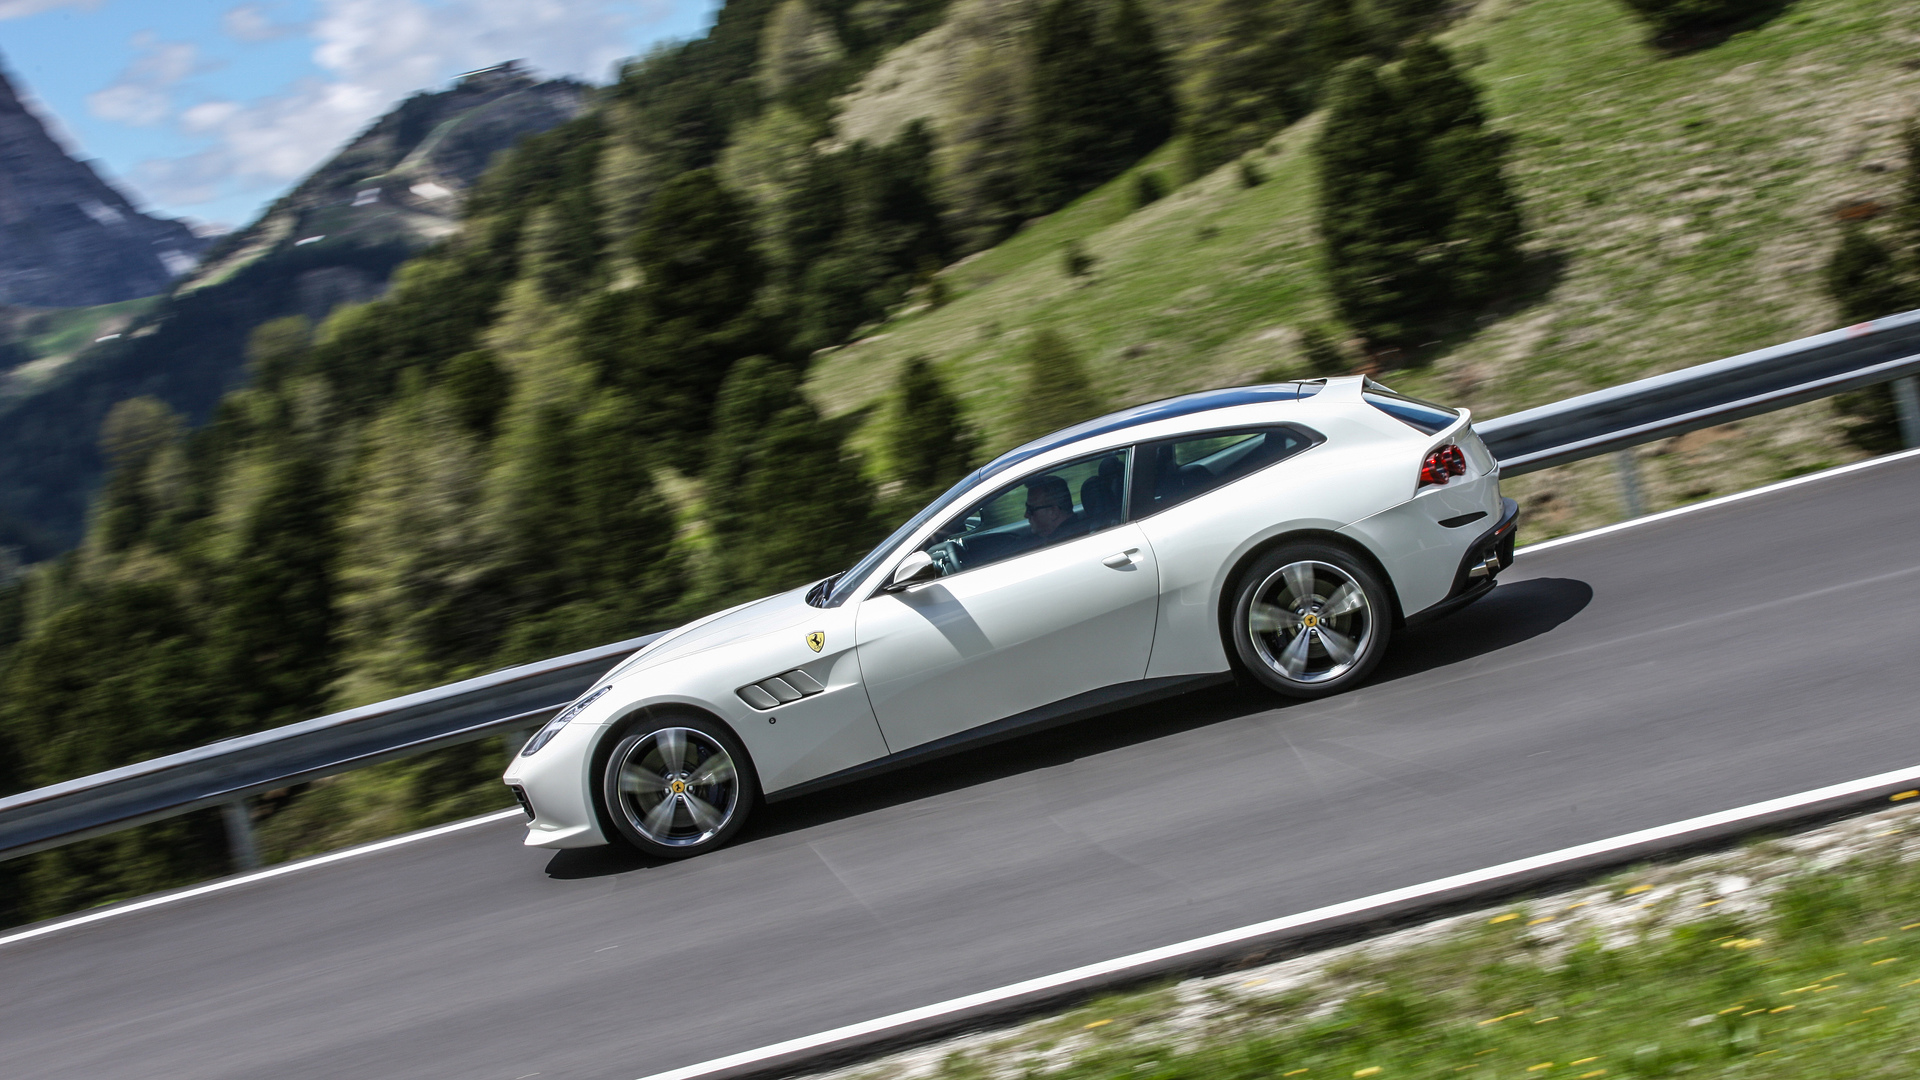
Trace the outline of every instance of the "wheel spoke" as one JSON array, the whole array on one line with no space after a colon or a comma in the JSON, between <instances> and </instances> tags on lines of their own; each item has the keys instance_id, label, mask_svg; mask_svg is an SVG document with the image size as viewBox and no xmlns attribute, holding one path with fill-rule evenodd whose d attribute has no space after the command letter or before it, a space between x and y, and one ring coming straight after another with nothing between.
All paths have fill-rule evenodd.
<instances>
[{"instance_id":1,"label":"wheel spoke","mask_svg":"<svg viewBox=\"0 0 1920 1080\"><path fill-rule=\"evenodd\" d=\"M1261 634L1282 632L1290 628L1295 620L1293 614L1285 608L1277 605L1256 601L1251 606L1249 622L1252 633Z\"/></svg>"},{"instance_id":2,"label":"wheel spoke","mask_svg":"<svg viewBox=\"0 0 1920 1080\"><path fill-rule=\"evenodd\" d=\"M731 781L735 775L732 761L726 753L717 753L702 764L687 778L688 787L695 787Z\"/></svg>"},{"instance_id":3,"label":"wheel spoke","mask_svg":"<svg viewBox=\"0 0 1920 1080\"><path fill-rule=\"evenodd\" d=\"M689 793L683 796L689 811L696 825L704 832L712 832L718 829L724 821L723 815L717 808L698 796Z\"/></svg>"},{"instance_id":4,"label":"wheel spoke","mask_svg":"<svg viewBox=\"0 0 1920 1080\"><path fill-rule=\"evenodd\" d=\"M1356 652L1355 641L1322 625L1320 629L1321 642L1328 653L1338 664L1345 665L1352 663Z\"/></svg>"},{"instance_id":5,"label":"wheel spoke","mask_svg":"<svg viewBox=\"0 0 1920 1080\"><path fill-rule=\"evenodd\" d=\"M656 795L664 791L667 785L663 778L644 769L630 764L621 771L619 785L621 792L628 795Z\"/></svg>"},{"instance_id":6,"label":"wheel spoke","mask_svg":"<svg viewBox=\"0 0 1920 1080\"><path fill-rule=\"evenodd\" d=\"M1364 592L1351 582L1342 584L1329 599L1321 613L1323 618L1336 618L1364 607L1365 602Z\"/></svg>"},{"instance_id":7,"label":"wheel spoke","mask_svg":"<svg viewBox=\"0 0 1920 1080\"><path fill-rule=\"evenodd\" d=\"M682 730L677 728L669 728L658 733L656 740L663 762L662 772L668 776L678 773L683 768L685 757L685 746Z\"/></svg>"},{"instance_id":8,"label":"wheel spoke","mask_svg":"<svg viewBox=\"0 0 1920 1080\"><path fill-rule=\"evenodd\" d=\"M1314 595L1314 573L1310 564L1303 562L1296 562L1285 567L1282 573L1297 604L1310 603Z\"/></svg>"},{"instance_id":9,"label":"wheel spoke","mask_svg":"<svg viewBox=\"0 0 1920 1080\"><path fill-rule=\"evenodd\" d=\"M664 840L670 831L673 823L676 800L675 796L669 795L645 815L641 825L644 832L650 836Z\"/></svg>"},{"instance_id":10,"label":"wheel spoke","mask_svg":"<svg viewBox=\"0 0 1920 1080\"><path fill-rule=\"evenodd\" d=\"M1278 659L1281 667L1289 677L1299 679L1303 673L1307 659L1311 635L1303 629L1285 648Z\"/></svg>"}]
</instances>

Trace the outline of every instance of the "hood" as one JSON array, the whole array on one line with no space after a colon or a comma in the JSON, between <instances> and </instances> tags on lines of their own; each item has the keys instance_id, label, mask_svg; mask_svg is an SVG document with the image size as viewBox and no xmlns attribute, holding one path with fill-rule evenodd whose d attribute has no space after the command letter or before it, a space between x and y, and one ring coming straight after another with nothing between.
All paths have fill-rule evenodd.
<instances>
[{"instance_id":1,"label":"hood","mask_svg":"<svg viewBox=\"0 0 1920 1080\"><path fill-rule=\"evenodd\" d=\"M804 600L813 583L794 590L742 604L706 617L669 632L657 642L644 649L611 673L612 681L711 649L725 646L750 637L755 637L806 621L816 610Z\"/></svg>"}]
</instances>

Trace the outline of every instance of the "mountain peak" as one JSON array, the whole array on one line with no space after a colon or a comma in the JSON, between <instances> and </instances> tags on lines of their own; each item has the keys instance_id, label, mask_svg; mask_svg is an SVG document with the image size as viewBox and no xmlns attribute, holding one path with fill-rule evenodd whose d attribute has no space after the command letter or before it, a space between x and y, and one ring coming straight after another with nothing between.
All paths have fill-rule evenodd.
<instances>
[{"instance_id":1,"label":"mountain peak","mask_svg":"<svg viewBox=\"0 0 1920 1080\"><path fill-rule=\"evenodd\" d=\"M0 70L0 304L46 307L74 307L116 302L163 292L174 278L192 268L205 243L182 222L152 217L136 209L123 194L102 179L89 164L70 157L20 99L4 70Z\"/></svg>"}]
</instances>

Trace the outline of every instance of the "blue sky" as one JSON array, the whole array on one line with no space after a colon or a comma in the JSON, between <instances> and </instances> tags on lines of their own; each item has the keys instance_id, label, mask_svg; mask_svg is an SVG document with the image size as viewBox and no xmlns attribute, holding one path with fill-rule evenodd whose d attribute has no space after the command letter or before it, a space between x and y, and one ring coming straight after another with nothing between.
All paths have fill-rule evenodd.
<instances>
[{"instance_id":1,"label":"blue sky","mask_svg":"<svg viewBox=\"0 0 1920 1080\"><path fill-rule=\"evenodd\" d=\"M541 72L607 83L617 59L642 53L656 41L694 37L705 30L717 0L0 0L0 65L70 150L93 161L138 204L157 213L238 227L372 120L416 89L440 88L460 72L509 59L524 59Z\"/></svg>"}]
</instances>

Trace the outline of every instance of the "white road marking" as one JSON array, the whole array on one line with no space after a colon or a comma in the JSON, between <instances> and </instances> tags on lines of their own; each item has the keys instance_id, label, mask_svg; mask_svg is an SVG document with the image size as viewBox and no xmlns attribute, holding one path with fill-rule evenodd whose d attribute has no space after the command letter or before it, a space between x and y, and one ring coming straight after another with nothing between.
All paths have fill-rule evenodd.
<instances>
[{"instance_id":1,"label":"white road marking","mask_svg":"<svg viewBox=\"0 0 1920 1080\"><path fill-rule=\"evenodd\" d=\"M1796 477L1755 488L1549 540L1517 549L1515 555L1545 550L1712 508L1875 467L1920 456L1920 448L1915 448Z\"/></svg>"},{"instance_id":2,"label":"white road marking","mask_svg":"<svg viewBox=\"0 0 1920 1080\"><path fill-rule=\"evenodd\" d=\"M1912 767L1584 844L1278 918L1017 983L648 1076L640 1080L687 1080L750 1066L1029 995L1105 977L1336 918L1352 915L1613 852L1837 799L1868 794L1874 790L1908 785L1920 779L1920 767Z\"/></svg>"},{"instance_id":3,"label":"white road marking","mask_svg":"<svg viewBox=\"0 0 1920 1080\"><path fill-rule=\"evenodd\" d=\"M146 910L323 865L394 848L482 825L525 815L517 807L355 847L278 865L250 873L140 900L35 927L0 937L0 946L47 935L66 929L140 911Z\"/></svg>"}]
</instances>

